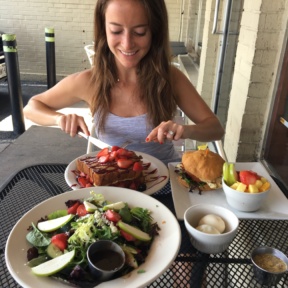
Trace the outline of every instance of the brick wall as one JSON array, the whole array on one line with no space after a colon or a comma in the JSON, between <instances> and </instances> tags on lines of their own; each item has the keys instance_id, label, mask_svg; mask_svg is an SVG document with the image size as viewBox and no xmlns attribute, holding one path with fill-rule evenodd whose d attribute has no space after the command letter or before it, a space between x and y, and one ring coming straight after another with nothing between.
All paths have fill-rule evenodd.
<instances>
[{"instance_id":1,"label":"brick wall","mask_svg":"<svg viewBox=\"0 0 288 288\"><path fill-rule=\"evenodd\" d=\"M169 26L170 40L173 41L179 41L179 39L181 31L181 10L182 0L165 0L166 5L167 7L169 18Z\"/></svg>"},{"instance_id":2,"label":"brick wall","mask_svg":"<svg viewBox=\"0 0 288 288\"><path fill-rule=\"evenodd\" d=\"M211 107L211 104L215 79L215 68L217 64L217 60L219 47L219 35L211 35L213 24L214 15L215 7L215 0L211 1L207 1L204 19L205 19L203 32L202 45L202 49L200 61L199 73L198 77L197 90L208 105Z\"/></svg>"},{"instance_id":3,"label":"brick wall","mask_svg":"<svg viewBox=\"0 0 288 288\"><path fill-rule=\"evenodd\" d=\"M80 5L78 0L62 0L60 5L58 0L50 0L46 1L42 0L0 0L0 29L6 33L11 33L16 34L17 40L19 64L22 79L28 78L33 79L46 77L46 72L45 27L53 27L55 32L56 62L56 70L58 78L66 75L90 67L86 55L83 49L84 45L91 43L92 37L92 32L93 12L95 0L87 0Z\"/></svg>"},{"instance_id":4,"label":"brick wall","mask_svg":"<svg viewBox=\"0 0 288 288\"><path fill-rule=\"evenodd\" d=\"M226 129L225 148L229 161L255 161L260 158L261 150L261 146L263 142L266 124L268 120L268 115L271 109L271 105L281 49L282 49L287 22L288 12L288 1L272 1L268 0L256 1L249 1L245 0L237 53L228 114L228 119Z\"/></svg>"},{"instance_id":5,"label":"brick wall","mask_svg":"<svg viewBox=\"0 0 288 288\"><path fill-rule=\"evenodd\" d=\"M84 46L92 43L93 27L93 15L95 4L95 0L86 0L82 1L76 0L0 0L0 31L7 33L16 34L18 51L19 66L22 80L26 79L31 80L42 80L46 81L46 65L45 28L48 27L54 28L55 36L56 66L57 80L69 74L89 68L90 66L88 59L84 50ZM173 41L178 41L180 25L181 0L166 0L167 7L169 14L170 39Z\"/></svg>"}]
</instances>

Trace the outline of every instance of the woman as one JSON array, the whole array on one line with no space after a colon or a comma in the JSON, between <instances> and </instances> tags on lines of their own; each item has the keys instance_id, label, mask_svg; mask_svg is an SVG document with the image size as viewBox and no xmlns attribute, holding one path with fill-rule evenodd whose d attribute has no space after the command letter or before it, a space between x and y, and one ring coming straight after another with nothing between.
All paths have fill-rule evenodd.
<instances>
[{"instance_id":1,"label":"woman","mask_svg":"<svg viewBox=\"0 0 288 288\"><path fill-rule=\"evenodd\" d=\"M89 136L89 131L82 117L74 114L64 115L56 111L82 101L87 102L93 115L98 138L111 145L119 145L129 138L138 143L129 145L128 149L147 153L158 158L166 163L175 161L179 161L179 155L175 150L171 141L188 138L203 142L221 139L225 132L217 118L205 103L185 75L176 68L170 64L168 21L167 11L164 0L98 0L95 8L94 25L95 29L94 36L95 48L94 65L91 69L68 76L48 91L32 97L24 111L25 117L41 125L59 125L61 129L73 137L80 129ZM173 121L178 106L195 125L180 125Z\"/></svg>"}]
</instances>

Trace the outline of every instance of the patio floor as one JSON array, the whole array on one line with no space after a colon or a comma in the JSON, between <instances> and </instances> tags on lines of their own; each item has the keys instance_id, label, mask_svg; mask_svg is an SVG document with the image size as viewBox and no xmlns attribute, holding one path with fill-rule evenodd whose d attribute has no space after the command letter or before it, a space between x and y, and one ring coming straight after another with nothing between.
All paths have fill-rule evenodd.
<instances>
[{"instance_id":1,"label":"patio floor","mask_svg":"<svg viewBox=\"0 0 288 288\"><path fill-rule=\"evenodd\" d=\"M13 126L10 106L10 102L7 83L0 83L0 168L0 190L4 187L8 180L21 169L32 165L44 163L59 163L68 164L77 157L86 153L87 141L83 138L76 137L72 138L56 127L46 127L38 126L34 123L25 119L25 125L26 131L20 135L16 135L13 131ZM30 97L47 89L46 85L42 83L28 82L22 83L23 106L25 106ZM89 115L87 107L82 103L65 109L62 112L71 112L79 114L88 119Z\"/></svg>"}]
</instances>

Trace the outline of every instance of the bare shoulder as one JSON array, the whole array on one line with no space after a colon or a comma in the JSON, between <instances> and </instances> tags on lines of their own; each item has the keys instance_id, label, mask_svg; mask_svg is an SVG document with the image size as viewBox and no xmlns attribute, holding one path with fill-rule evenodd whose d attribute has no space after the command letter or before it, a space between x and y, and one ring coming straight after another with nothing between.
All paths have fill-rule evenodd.
<instances>
[{"instance_id":1,"label":"bare shoulder","mask_svg":"<svg viewBox=\"0 0 288 288\"><path fill-rule=\"evenodd\" d=\"M198 95L198 94L193 84L183 72L178 68L174 66L171 66L171 73L173 81L173 89L178 98L182 98L188 95L193 96Z\"/></svg>"},{"instance_id":2,"label":"bare shoulder","mask_svg":"<svg viewBox=\"0 0 288 288\"><path fill-rule=\"evenodd\" d=\"M71 85L77 85L75 86L86 84L87 87L90 80L91 74L91 69L75 73L68 76L61 81L70 82Z\"/></svg>"},{"instance_id":3,"label":"bare shoulder","mask_svg":"<svg viewBox=\"0 0 288 288\"><path fill-rule=\"evenodd\" d=\"M194 87L189 78L178 68L173 65L171 67L171 73L175 88L178 89L183 88L183 85L187 86L187 85L191 87L191 88Z\"/></svg>"},{"instance_id":4,"label":"bare shoulder","mask_svg":"<svg viewBox=\"0 0 288 288\"><path fill-rule=\"evenodd\" d=\"M89 94L90 84L89 86L91 74L91 69L79 72L70 75L66 77L58 83L64 88L65 86L65 90L70 90L72 96L73 95L83 98L83 100L87 100L87 98Z\"/></svg>"}]
</instances>

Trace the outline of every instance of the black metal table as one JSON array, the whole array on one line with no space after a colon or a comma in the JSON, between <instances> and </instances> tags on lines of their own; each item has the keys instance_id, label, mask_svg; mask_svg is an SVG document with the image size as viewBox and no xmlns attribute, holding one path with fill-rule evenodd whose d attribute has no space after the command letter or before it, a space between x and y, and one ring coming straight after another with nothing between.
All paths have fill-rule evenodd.
<instances>
[{"instance_id":1,"label":"black metal table","mask_svg":"<svg viewBox=\"0 0 288 288\"><path fill-rule=\"evenodd\" d=\"M198 288L207 287L215 288L218 287L237 287L241 288L246 287L263 287L254 279L250 255L251 251L254 247L264 245L271 246L279 249L288 255L288 221L284 220L241 220L238 232L235 238L227 250L223 253L212 255L201 253L192 246L189 240L183 221L179 221L182 234L182 241L179 253L177 257L169 269L160 277L147 287L158 287L184 287ZM5 247L6 241L11 230L15 224L21 217L25 213L35 206L48 198L70 190L64 179L64 172L67 164L45 164L43 165L32 166L18 172L9 182L0 193L0 287L21 287L14 280L7 269L5 261ZM163 189L152 195L164 204L175 214L171 192L170 184L168 183ZM288 273L287 272L276 287L288 287Z\"/></svg>"}]
</instances>

